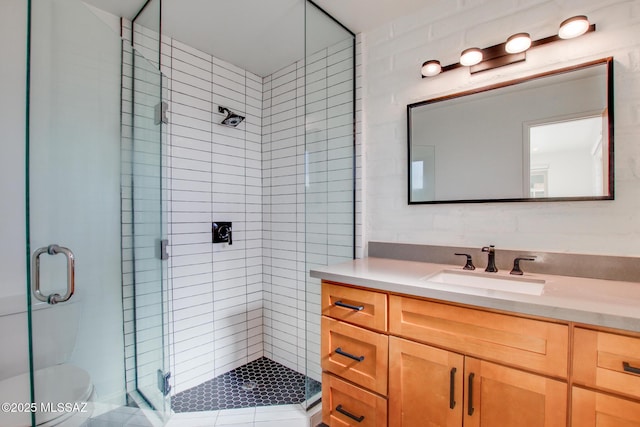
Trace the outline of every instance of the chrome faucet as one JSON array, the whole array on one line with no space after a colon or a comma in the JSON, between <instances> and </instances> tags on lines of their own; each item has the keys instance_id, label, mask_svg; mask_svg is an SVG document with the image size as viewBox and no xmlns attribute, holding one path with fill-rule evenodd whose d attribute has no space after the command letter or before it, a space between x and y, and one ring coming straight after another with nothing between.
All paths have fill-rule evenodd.
<instances>
[{"instance_id":1,"label":"chrome faucet","mask_svg":"<svg viewBox=\"0 0 640 427\"><path fill-rule=\"evenodd\" d=\"M495 246L493 245L489 245L491 246L481 248L482 252L487 252L488 254L488 261L487 266L485 270L485 272L498 272L498 270L495 264Z\"/></svg>"}]
</instances>

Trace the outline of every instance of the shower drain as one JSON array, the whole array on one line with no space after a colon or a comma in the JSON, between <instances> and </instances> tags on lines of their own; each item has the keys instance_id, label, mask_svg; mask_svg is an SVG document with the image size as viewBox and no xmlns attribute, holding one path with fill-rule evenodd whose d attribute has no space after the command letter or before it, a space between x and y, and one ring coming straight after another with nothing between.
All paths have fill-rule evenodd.
<instances>
[{"instance_id":1,"label":"shower drain","mask_svg":"<svg viewBox=\"0 0 640 427\"><path fill-rule=\"evenodd\" d=\"M241 386L242 389L247 390L253 390L256 386L257 388L257 384L255 381L247 380L249 381L245 381Z\"/></svg>"}]
</instances>

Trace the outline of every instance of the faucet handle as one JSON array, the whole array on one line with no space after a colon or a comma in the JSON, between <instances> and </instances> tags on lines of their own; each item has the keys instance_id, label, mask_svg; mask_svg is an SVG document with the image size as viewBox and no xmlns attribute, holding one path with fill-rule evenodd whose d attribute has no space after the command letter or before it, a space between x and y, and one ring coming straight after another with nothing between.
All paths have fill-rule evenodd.
<instances>
[{"instance_id":1,"label":"faucet handle","mask_svg":"<svg viewBox=\"0 0 640 427\"><path fill-rule=\"evenodd\" d=\"M470 254L462 253L454 253L454 255L461 256L466 256L466 263L464 267L462 268L465 270L475 270L475 266L474 266L472 261L472 257Z\"/></svg>"},{"instance_id":2,"label":"faucet handle","mask_svg":"<svg viewBox=\"0 0 640 427\"><path fill-rule=\"evenodd\" d=\"M530 256L528 257L518 257L514 259L514 263L513 268L510 273L512 275L523 275L523 272L520 267L520 261L535 261L536 256Z\"/></svg>"}]
</instances>

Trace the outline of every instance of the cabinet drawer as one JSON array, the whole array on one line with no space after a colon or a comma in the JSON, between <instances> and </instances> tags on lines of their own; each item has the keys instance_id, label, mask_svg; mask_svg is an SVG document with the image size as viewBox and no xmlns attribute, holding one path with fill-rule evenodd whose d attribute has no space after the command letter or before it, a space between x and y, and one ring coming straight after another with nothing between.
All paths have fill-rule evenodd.
<instances>
[{"instance_id":1,"label":"cabinet drawer","mask_svg":"<svg viewBox=\"0 0 640 427\"><path fill-rule=\"evenodd\" d=\"M585 385L619 393L636 398L640 398L640 339L611 333L578 328L574 329L573 374L574 382Z\"/></svg>"},{"instance_id":2,"label":"cabinet drawer","mask_svg":"<svg viewBox=\"0 0 640 427\"><path fill-rule=\"evenodd\" d=\"M322 331L321 344L321 359L322 369L330 372L364 387L383 395L387 394L388 341L388 336L367 330L323 316L321 322Z\"/></svg>"},{"instance_id":3,"label":"cabinet drawer","mask_svg":"<svg viewBox=\"0 0 640 427\"><path fill-rule=\"evenodd\" d=\"M568 325L523 318L473 309L391 295L389 301L389 329L392 334L442 347L485 359L563 378L567 378L568 364Z\"/></svg>"},{"instance_id":4,"label":"cabinet drawer","mask_svg":"<svg viewBox=\"0 0 640 427\"><path fill-rule=\"evenodd\" d=\"M331 427L355 426L366 427L387 427L387 401L383 398L365 390L341 380L327 373L323 373L322 380L322 413L323 423Z\"/></svg>"},{"instance_id":5,"label":"cabinet drawer","mask_svg":"<svg viewBox=\"0 0 640 427\"><path fill-rule=\"evenodd\" d=\"M640 427L640 403L589 390L586 390L579 387L573 387L572 398L572 408L571 427Z\"/></svg>"},{"instance_id":6,"label":"cabinet drawer","mask_svg":"<svg viewBox=\"0 0 640 427\"><path fill-rule=\"evenodd\" d=\"M322 314L334 318L365 327L382 331L387 331L387 294L366 290L356 289L325 282L322 283Z\"/></svg>"}]
</instances>

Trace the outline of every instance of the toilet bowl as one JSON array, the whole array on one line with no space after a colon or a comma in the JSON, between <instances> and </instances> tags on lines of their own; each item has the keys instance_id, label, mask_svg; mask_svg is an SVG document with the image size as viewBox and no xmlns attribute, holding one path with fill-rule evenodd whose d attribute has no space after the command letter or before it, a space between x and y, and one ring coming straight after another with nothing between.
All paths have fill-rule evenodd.
<instances>
[{"instance_id":1,"label":"toilet bowl","mask_svg":"<svg viewBox=\"0 0 640 427\"><path fill-rule=\"evenodd\" d=\"M28 358L27 339L27 315L24 296L0 297L0 330L8 332L7 344L0 357L0 401L3 405L0 415L0 426L31 426L31 411L36 411L36 425L46 427L58 425L71 426L79 426L91 415L94 390L89 374L83 369L68 362L73 351L78 326L80 305L76 303L69 303L52 306L46 303L34 305L32 312L32 322L35 404L30 403L31 377L25 362Z\"/></svg>"},{"instance_id":2,"label":"toilet bowl","mask_svg":"<svg viewBox=\"0 0 640 427\"><path fill-rule=\"evenodd\" d=\"M91 416L92 409L93 386L87 372L68 363L40 369L34 372L35 394L36 425L45 427L59 425L65 422L64 426L79 425ZM0 402L6 402L14 406L0 412L0 426L31 426L31 420L30 384L29 372L0 381ZM71 422L75 418L77 422Z\"/></svg>"}]
</instances>

